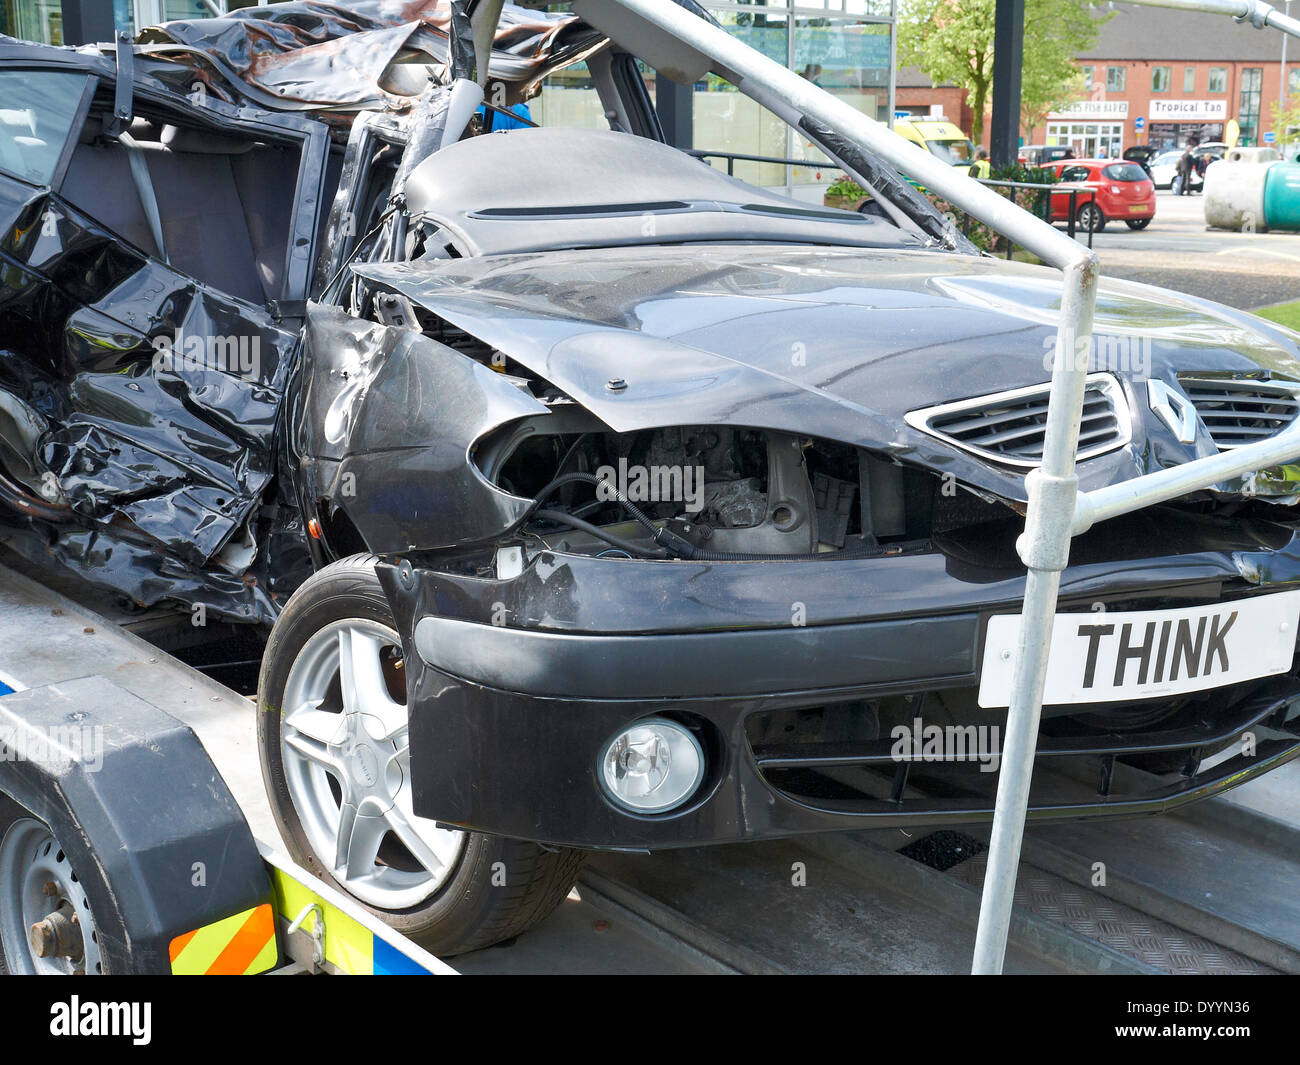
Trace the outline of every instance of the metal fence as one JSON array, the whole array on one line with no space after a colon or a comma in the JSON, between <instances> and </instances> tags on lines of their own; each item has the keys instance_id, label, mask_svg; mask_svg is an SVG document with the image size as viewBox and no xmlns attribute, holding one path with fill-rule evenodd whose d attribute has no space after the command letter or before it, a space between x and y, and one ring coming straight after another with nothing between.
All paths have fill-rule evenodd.
<instances>
[{"instance_id":1,"label":"metal fence","mask_svg":"<svg viewBox=\"0 0 1300 1065\"><path fill-rule=\"evenodd\" d=\"M777 165L809 167L847 172L845 167L835 162L797 159L702 149L691 149L687 153L703 160L718 159L725 160L728 175L735 177L735 162L748 162ZM1093 190L1068 186L1059 192L1069 197L1068 217L1066 221L1067 235L1074 239L1080 201L1096 200ZM1040 191L1058 189L1056 184L1021 182L987 179L973 179L986 187L1006 190L1006 197L1014 203L1017 190ZM963 209L958 227L964 236L970 237L973 218ZM1051 192L1043 198L1044 208L1040 217L1051 223ZM1004 254L1008 260L1012 259L1016 244L1008 238ZM1092 247L1093 230L1086 229L1088 248Z\"/></svg>"}]
</instances>

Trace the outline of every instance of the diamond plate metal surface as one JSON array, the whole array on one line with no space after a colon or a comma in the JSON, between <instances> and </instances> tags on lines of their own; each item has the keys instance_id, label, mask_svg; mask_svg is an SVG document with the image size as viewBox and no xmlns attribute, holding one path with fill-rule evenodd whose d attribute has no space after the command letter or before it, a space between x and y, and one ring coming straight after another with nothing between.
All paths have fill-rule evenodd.
<instances>
[{"instance_id":1,"label":"diamond plate metal surface","mask_svg":"<svg viewBox=\"0 0 1300 1065\"><path fill-rule=\"evenodd\" d=\"M1167 972L1178 975L1270 975L1277 971L1252 959L1204 939L1044 871L1021 864L1014 899L1016 905ZM981 855L953 867L948 874L978 888L983 886L987 855Z\"/></svg>"}]
</instances>

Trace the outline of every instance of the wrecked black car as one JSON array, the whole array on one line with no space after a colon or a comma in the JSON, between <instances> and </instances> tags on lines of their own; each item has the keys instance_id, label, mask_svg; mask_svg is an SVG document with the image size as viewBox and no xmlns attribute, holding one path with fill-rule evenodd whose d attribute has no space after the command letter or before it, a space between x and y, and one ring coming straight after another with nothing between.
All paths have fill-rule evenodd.
<instances>
[{"instance_id":1,"label":"wrecked black car","mask_svg":"<svg viewBox=\"0 0 1300 1065\"><path fill-rule=\"evenodd\" d=\"M282 4L153 29L112 49L66 50L0 42L0 262L0 520L9 549L116 592L140 608L169 604L270 630L258 691L262 764L276 815L293 856L440 953L456 953L513 936L542 917L570 890L585 848L652 849L864 827L988 820L1025 573L1014 544L1024 526L1025 474L1040 462L1061 282L1052 271L980 256L904 177L764 84L738 84L869 189L869 211L834 211L745 184L665 144L638 60L679 83L729 75L725 58L677 40L621 0L579 0L559 16L488 4ZM1111 817L1160 812L1240 783L1300 754L1295 647L1300 608L1300 472L1288 465L1099 525L1075 539L1061 595L1030 818ZM1251 316L1143 285L1102 282L1078 454L1081 487L1103 486L1279 433L1300 413L1300 336ZM482 131L554 69L585 61L608 127Z\"/></svg>"}]
</instances>

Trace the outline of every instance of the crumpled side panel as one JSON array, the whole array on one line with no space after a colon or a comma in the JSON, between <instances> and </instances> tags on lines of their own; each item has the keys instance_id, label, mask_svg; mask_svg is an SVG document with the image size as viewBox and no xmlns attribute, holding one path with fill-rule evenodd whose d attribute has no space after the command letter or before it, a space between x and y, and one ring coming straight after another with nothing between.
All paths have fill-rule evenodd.
<instances>
[{"instance_id":1,"label":"crumpled side panel","mask_svg":"<svg viewBox=\"0 0 1300 1065\"><path fill-rule=\"evenodd\" d=\"M148 257L57 197L0 178L0 386L49 424L31 461L41 480L18 487L35 499L60 510L66 519L47 553L146 604L204 588L238 617L272 619L277 609L242 573L223 572L218 553L258 513L275 471L278 416L298 337L277 326L264 309L237 302ZM282 517L261 522L268 537L275 522L294 522L289 511Z\"/></svg>"},{"instance_id":2,"label":"crumpled side panel","mask_svg":"<svg viewBox=\"0 0 1300 1065\"><path fill-rule=\"evenodd\" d=\"M295 411L294 450L306 483L302 491L330 514L342 509L373 551L390 552L455 546L495 537L518 522L531 502L500 490L478 473L469 456L475 441L493 429L515 419L549 412L546 406L482 364L419 333L358 320L335 308L310 304L301 378L290 406Z\"/></svg>"}]
</instances>

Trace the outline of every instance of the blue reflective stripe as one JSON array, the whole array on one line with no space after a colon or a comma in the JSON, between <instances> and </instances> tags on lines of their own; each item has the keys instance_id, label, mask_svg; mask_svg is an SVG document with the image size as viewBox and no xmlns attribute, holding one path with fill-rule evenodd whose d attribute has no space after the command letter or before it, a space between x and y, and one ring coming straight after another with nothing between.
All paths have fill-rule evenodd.
<instances>
[{"instance_id":1,"label":"blue reflective stripe","mask_svg":"<svg viewBox=\"0 0 1300 1065\"><path fill-rule=\"evenodd\" d=\"M377 936L373 940L373 975L431 975L428 970L418 964Z\"/></svg>"}]
</instances>

